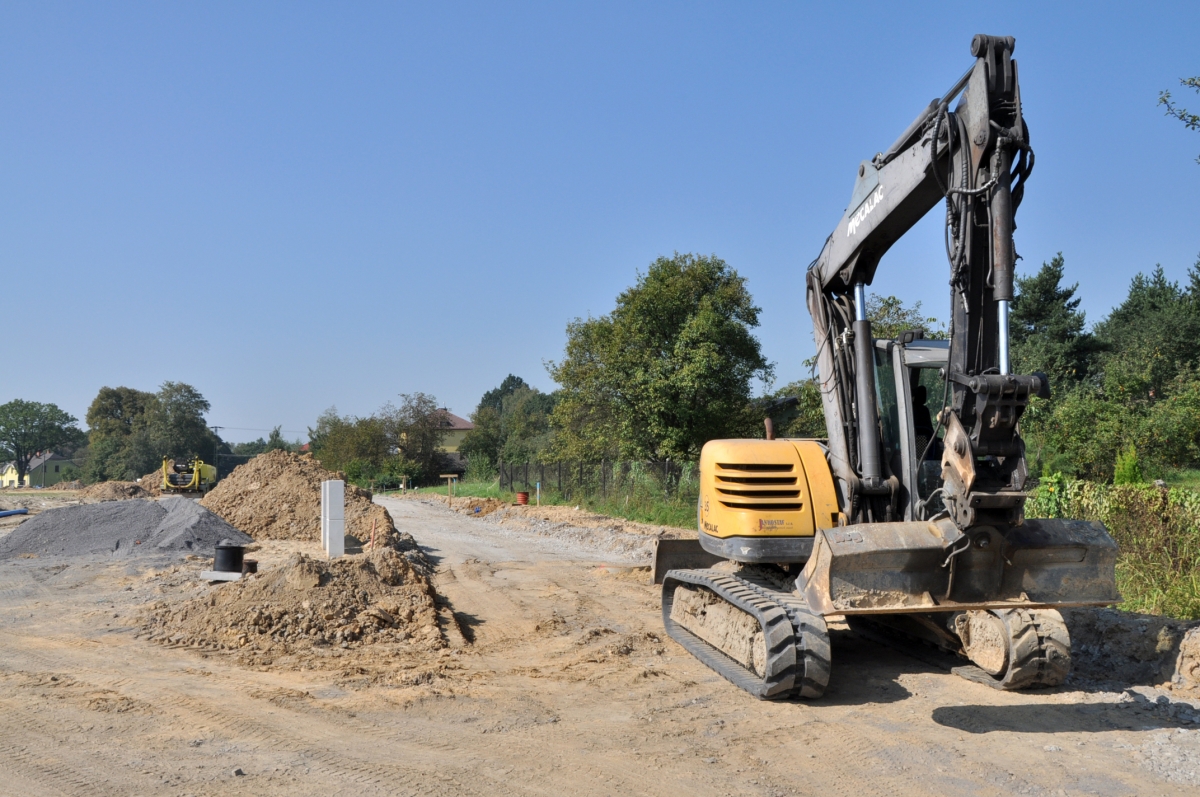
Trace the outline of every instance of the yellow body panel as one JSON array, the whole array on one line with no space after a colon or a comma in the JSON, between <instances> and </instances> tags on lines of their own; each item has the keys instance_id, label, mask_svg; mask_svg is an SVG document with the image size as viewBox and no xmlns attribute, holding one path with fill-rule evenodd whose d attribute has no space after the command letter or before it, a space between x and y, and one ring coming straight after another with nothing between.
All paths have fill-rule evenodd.
<instances>
[{"instance_id":1,"label":"yellow body panel","mask_svg":"<svg viewBox=\"0 0 1200 797\"><path fill-rule=\"evenodd\" d=\"M201 491L209 486L216 478L216 468L197 459L193 461L192 466L193 471L190 480L185 484L173 484L170 479L171 473L171 461L164 457L162 471L162 489L180 491Z\"/></svg>"},{"instance_id":2,"label":"yellow body panel","mask_svg":"<svg viewBox=\"0 0 1200 797\"><path fill-rule=\"evenodd\" d=\"M715 537L812 537L816 530L835 527L839 509L832 477L822 447L814 440L745 440L712 440L703 447L700 460L700 492L698 516L700 531Z\"/></svg>"}]
</instances>

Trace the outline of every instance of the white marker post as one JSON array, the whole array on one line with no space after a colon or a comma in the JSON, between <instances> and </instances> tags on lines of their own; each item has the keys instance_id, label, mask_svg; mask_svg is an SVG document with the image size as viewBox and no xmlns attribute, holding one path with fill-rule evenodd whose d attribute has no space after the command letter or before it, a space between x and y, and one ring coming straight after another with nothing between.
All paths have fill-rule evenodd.
<instances>
[{"instance_id":1,"label":"white marker post","mask_svg":"<svg viewBox=\"0 0 1200 797\"><path fill-rule=\"evenodd\" d=\"M330 559L338 558L344 555L345 529L345 513L344 482L340 480L322 481L321 490L321 527L322 545Z\"/></svg>"}]
</instances>

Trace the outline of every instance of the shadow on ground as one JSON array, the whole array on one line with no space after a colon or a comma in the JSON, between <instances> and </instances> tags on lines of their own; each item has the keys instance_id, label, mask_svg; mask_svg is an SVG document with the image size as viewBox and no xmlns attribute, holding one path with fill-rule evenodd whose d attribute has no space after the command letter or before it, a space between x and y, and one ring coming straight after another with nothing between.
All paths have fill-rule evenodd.
<instances>
[{"instance_id":1,"label":"shadow on ground","mask_svg":"<svg viewBox=\"0 0 1200 797\"><path fill-rule=\"evenodd\" d=\"M1112 731L1138 731L1195 727L1193 723L1183 721L1174 716L1178 711L1191 712L1191 705L1179 702L1153 702L1141 695L1130 693L1134 700L1127 702L1108 702L1066 705L1038 703L1002 706L984 705L946 706L935 709L930 716L937 724L973 734L980 734L1000 731L1019 733L1096 733Z\"/></svg>"}]
</instances>

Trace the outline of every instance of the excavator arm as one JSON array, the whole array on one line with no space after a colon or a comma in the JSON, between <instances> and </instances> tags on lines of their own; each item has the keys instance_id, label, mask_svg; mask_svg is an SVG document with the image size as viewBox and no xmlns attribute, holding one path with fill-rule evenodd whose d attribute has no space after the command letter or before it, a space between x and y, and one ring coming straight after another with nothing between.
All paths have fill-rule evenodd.
<instances>
[{"instance_id":1,"label":"excavator arm","mask_svg":"<svg viewBox=\"0 0 1200 797\"><path fill-rule=\"evenodd\" d=\"M945 201L947 254L950 262L951 324L947 404L939 419L946 430L942 498L947 511L961 529L989 520L1019 524L1024 502L1025 460L1017 423L1031 395L1049 396L1044 375L1012 376L1008 354L1008 306L1013 296L1015 212L1034 162L1021 107L1013 38L977 35L970 46L976 61L943 97L933 100L887 150L860 164L849 206L807 274L807 299L814 326L821 391L829 439L829 456L843 508L853 522L895 520L899 480L881 454L871 323L866 317L865 294L882 257L890 247L940 202Z\"/></svg>"}]
</instances>

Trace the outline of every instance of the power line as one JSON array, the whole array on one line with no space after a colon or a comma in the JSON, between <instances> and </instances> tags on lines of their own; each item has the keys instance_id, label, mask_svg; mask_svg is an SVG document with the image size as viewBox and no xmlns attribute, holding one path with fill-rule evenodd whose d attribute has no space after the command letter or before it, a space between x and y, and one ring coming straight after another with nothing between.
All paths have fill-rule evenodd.
<instances>
[{"instance_id":1,"label":"power line","mask_svg":"<svg viewBox=\"0 0 1200 797\"><path fill-rule=\"evenodd\" d=\"M222 426L217 428L229 430L241 431L270 432L274 431L274 429L264 429L240 427L232 427ZM294 430L284 430L280 429L280 434L303 434L307 433L307 430L302 431Z\"/></svg>"}]
</instances>

